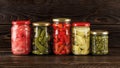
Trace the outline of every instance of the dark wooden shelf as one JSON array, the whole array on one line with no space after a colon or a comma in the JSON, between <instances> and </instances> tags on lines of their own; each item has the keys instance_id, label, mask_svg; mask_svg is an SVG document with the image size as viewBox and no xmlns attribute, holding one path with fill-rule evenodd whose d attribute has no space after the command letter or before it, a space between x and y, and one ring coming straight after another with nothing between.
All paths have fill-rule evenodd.
<instances>
[{"instance_id":1,"label":"dark wooden shelf","mask_svg":"<svg viewBox=\"0 0 120 68\"><path fill-rule=\"evenodd\" d=\"M120 37L120 0L0 0L0 68L22 68L20 67L27 68L25 67L30 68L120 68L120 41L119 43ZM103 56L90 56L92 55L84 56L75 56L71 55L67 56L57 56L53 55L43 56L35 56L31 55L25 56L15 56L10 52L11 42L11 22L14 20L26 20L26 19L31 21L31 23L39 21L48 21L52 23L52 19L58 17L65 17L73 19L71 23L75 21L89 21L91 24L91 30L105 30L109 31L109 43L110 51L109 55Z\"/></svg>"},{"instance_id":2,"label":"dark wooden shelf","mask_svg":"<svg viewBox=\"0 0 120 68\"><path fill-rule=\"evenodd\" d=\"M53 55L41 56L35 56L31 55L25 56L16 56L12 55L10 51L9 50L8 52L9 48L7 49L1 48L0 51L0 68L4 67L9 68L7 67L15 68L13 67L17 68L22 67L26 68L24 67L33 68L39 67L44 68L74 68L72 67L77 68L101 68L99 67L104 68L119 68L120 66L120 48L110 48L110 52L109 55L103 56L90 56L92 55L84 56L75 56L71 55L67 56L57 56Z\"/></svg>"}]
</instances>

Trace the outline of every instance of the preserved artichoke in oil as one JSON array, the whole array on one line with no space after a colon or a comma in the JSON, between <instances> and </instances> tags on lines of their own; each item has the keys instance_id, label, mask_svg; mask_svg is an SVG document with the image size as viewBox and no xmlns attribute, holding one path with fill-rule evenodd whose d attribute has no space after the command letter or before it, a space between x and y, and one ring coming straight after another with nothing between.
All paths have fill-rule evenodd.
<instances>
[{"instance_id":1,"label":"preserved artichoke in oil","mask_svg":"<svg viewBox=\"0 0 120 68\"><path fill-rule=\"evenodd\" d=\"M90 28L88 27L73 27L72 30L72 51L74 55L85 55L89 54L89 49L90 45L89 47L90 39Z\"/></svg>"}]
</instances>

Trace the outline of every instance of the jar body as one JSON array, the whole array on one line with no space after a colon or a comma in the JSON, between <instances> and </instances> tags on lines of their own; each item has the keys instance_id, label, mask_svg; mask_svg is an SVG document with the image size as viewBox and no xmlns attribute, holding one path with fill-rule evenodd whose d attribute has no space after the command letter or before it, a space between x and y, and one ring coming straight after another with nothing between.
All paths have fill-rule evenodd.
<instances>
[{"instance_id":1,"label":"jar body","mask_svg":"<svg viewBox=\"0 0 120 68\"><path fill-rule=\"evenodd\" d=\"M75 55L85 55L89 54L89 53L90 43L89 45L90 41L90 28L85 26L73 26L72 29L72 53Z\"/></svg>"},{"instance_id":2,"label":"jar body","mask_svg":"<svg viewBox=\"0 0 120 68\"><path fill-rule=\"evenodd\" d=\"M11 31L11 41L12 47L11 45L12 49L12 53L15 55L26 55L30 53L31 47L30 48L31 41L30 34L31 36L30 32L31 32L30 26L25 24L16 24L12 26Z\"/></svg>"},{"instance_id":3,"label":"jar body","mask_svg":"<svg viewBox=\"0 0 120 68\"><path fill-rule=\"evenodd\" d=\"M104 35L100 34L102 35L91 35L91 42L92 54L95 55L104 55L108 54L108 35Z\"/></svg>"},{"instance_id":4,"label":"jar body","mask_svg":"<svg viewBox=\"0 0 120 68\"><path fill-rule=\"evenodd\" d=\"M54 31L53 32L53 48L54 54L59 55L65 55L69 54L71 49L70 40L70 24L68 23L62 22L58 22L60 23L54 23L53 26Z\"/></svg>"},{"instance_id":5,"label":"jar body","mask_svg":"<svg viewBox=\"0 0 120 68\"><path fill-rule=\"evenodd\" d=\"M32 53L38 55L42 55L49 54L49 46L50 36L48 30L48 26L34 26L34 35L33 44L33 48Z\"/></svg>"}]
</instances>

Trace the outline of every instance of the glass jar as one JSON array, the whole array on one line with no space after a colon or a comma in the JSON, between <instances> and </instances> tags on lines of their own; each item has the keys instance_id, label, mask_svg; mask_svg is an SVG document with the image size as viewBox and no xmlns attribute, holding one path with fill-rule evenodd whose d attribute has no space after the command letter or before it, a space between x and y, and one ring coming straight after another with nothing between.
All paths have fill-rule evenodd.
<instances>
[{"instance_id":1,"label":"glass jar","mask_svg":"<svg viewBox=\"0 0 120 68\"><path fill-rule=\"evenodd\" d=\"M48 22L35 22L34 24L33 22L34 30L34 35L33 44L33 48L32 53L38 55L42 55L49 54L49 47L50 49L49 45L50 47L49 43L50 39L50 35L48 31L49 31L49 29L50 23Z\"/></svg>"},{"instance_id":2,"label":"glass jar","mask_svg":"<svg viewBox=\"0 0 120 68\"><path fill-rule=\"evenodd\" d=\"M74 22L72 25L72 53L75 55L85 55L89 54L90 42L90 26L89 28L90 24L89 22Z\"/></svg>"},{"instance_id":3,"label":"glass jar","mask_svg":"<svg viewBox=\"0 0 120 68\"><path fill-rule=\"evenodd\" d=\"M54 31L52 32L54 32L53 35L53 40L54 44L53 42L53 48L54 54L59 55L65 55L69 54L71 50L70 37L70 22L71 20L67 18L55 18L57 19L53 19L53 23L54 21L53 26Z\"/></svg>"},{"instance_id":4,"label":"glass jar","mask_svg":"<svg viewBox=\"0 0 120 68\"><path fill-rule=\"evenodd\" d=\"M31 46L30 48L31 41L31 37L29 36L31 36L30 32L31 34L30 24L29 26L30 22L31 21L13 21L12 24L13 24L11 30L11 41L12 47L11 45L12 49L12 53L15 55L26 55L30 53L30 50Z\"/></svg>"},{"instance_id":5,"label":"glass jar","mask_svg":"<svg viewBox=\"0 0 120 68\"><path fill-rule=\"evenodd\" d=\"M96 31L91 31L91 42L92 54L95 55L104 55L108 54L108 31L98 30L94 30Z\"/></svg>"}]
</instances>

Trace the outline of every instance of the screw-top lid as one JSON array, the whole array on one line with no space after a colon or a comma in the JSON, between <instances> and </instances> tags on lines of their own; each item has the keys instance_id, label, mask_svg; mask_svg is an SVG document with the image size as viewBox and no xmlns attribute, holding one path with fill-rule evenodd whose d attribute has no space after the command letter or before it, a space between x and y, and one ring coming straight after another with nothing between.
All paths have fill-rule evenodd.
<instances>
[{"instance_id":1,"label":"screw-top lid","mask_svg":"<svg viewBox=\"0 0 120 68\"><path fill-rule=\"evenodd\" d=\"M91 31L91 34L95 35L100 34L104 34L105 35L109 34L109 32L104 30L93 30L95 31Z\"/></svg>"},{"instance_id":2,"label":"screw-top lid","mask_svg":"<svg viewBox=\"0 0 120 68\"><path fill-rule=\"evenodd\" d=\"M33 26L49 26L51 24L48 22L35 22L34 21Z\"/></svg>"},{"instance_id":3,"label":"screw-top lid","mask_svg":"<svg viewBox=\"0 0 120 68\"><path fill-rule=\"evenodd\" d=\"M53 21L56 22L70 22L72 20L68 18L54 18Z\"/></svg>"},{"instance_id":4,"label":"screw-top lid","mask_svg":"<svg viewBox=\"0 0 120 68\"><path fill-rule=\"evenodd\" d=\"M90 26L90 23L88 22L74 22L73 21L72 26Z\"/></svg>"},{"instance_id":5,"label":"screw-top lid","mask_svg":"<svg viewBox=\"0 0 120 68\"><path fill-rule=\"evenodd\" d=\"M16 21L12 21L12 24L16 25L16 24L20 25L21 24L30 24L30 21L28 20L20 20Z\"/></svg>"}]
</instances>

